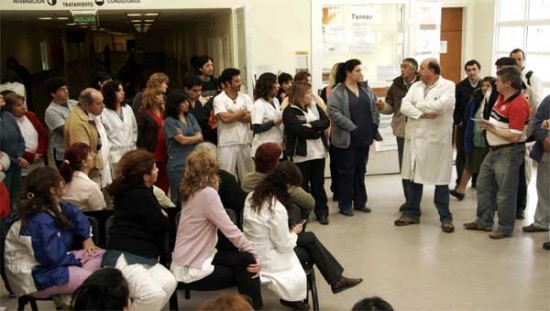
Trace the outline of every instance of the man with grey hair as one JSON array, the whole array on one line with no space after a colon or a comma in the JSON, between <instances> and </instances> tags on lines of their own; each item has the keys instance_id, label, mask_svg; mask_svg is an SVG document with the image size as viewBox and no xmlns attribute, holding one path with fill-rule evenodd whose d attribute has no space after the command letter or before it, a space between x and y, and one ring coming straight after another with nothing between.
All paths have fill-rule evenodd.
<instances>
[{"instance_id":1,"label":"man with grey hair","mask_svg":"<svg viewBox=\"0 0 550 311\"><path fill-rule=\"evenodd\" d=\"M90 172L90 177L96 180L101 187L105 186L103 182L104 179L103 172L104 167L110 167L103 162L108 160L108 157L102 157L104 145L109 143L103 129L99 118L104 108L103 95L98 91L92 88L86 88L80 94L78 100L78 105L69 114L66 120L64 129L65 149L76 143L84 143L88 145L94 158L94 167ZM97 177L101 177L101 182L99 182Z\"/></svg>"},{"instance_id":2,"label":"man with grey hair","mask_svg":"<svg viewBox=\"0 0 550 311\"><path fill-rule=\"evenodd\" d=\"M418 62L413 58L404 58L400 66L401 70L401 75L393 80L393 82L386 94L385 101L379 100L376 104L377 109L383 114L393 114L391 124L392 129L397 141L399 166L401 171L403 156L403 152L405 136L405 132L406 116L402 114L400 110L402 101L412 84L419 80L418 69ZM404 179L402 181L402 185L405 198L407 198L407 193ZM400 211L404 210L406 203L405 203L400 206Z\"/></svg>"},{"instance_id":3,"label":"man with grey hair","mask_svg":"<svg viewBox=\"0 0 550 311\"><path fill-rule=\"evenodd\" d=\"M522 80L520 70L514 66L505 66L497 72L496 86L499 96L495 105L493 106L489 120L479 120L481 129L485 130L490 149L481 166L478 178L477 190L477 221L463 224L466 229L471 230L492 231L488 236L493 239L501 239L511 236L515 225L516 202L518 190L519 166L524 162L526 134L526 125L529 119L530 111L529 103L521 91ZM493 231L495 209L498 213L498 228Z\"/></svg>"},{"instance_id":4,"label":"man with grey hair","mask_svg":"<svg viewBox=\"0 0 550 311\"><path fill-rule=\"evenodd\" d=\"M405 208L401 217L395 221L395 226L405 226L419 223L421 214L420 206L424 184L435 185L434 202L439 214L441 223L441 230L446 233L454 232L453 218L449 208L450 195L448 186L451 180L452 172L452 138L453 116L455 104L455 84L441 76L441 69L437 60L433 58L427 58L421 64L419 72L421 80L413 84L402 101L401 113L407 117L403 158L402 177L405 181L408 196Z\"/></svg>"}]
</instances>

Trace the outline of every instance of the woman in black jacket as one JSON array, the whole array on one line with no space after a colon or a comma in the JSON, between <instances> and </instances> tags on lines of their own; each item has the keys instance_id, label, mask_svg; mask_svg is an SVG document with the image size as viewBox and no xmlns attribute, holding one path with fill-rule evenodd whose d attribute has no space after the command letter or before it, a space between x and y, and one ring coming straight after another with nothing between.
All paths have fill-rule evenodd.
<instances>
[{"instance_id":1,"label":"woman in black jacket","mask_svg":"<svg viewBox=\"0 0 550 311\"><path fill-rule=\"evenodd\" d=\"M312 106L312 91L311 84L303 82L293 84L290 90L289 101L290 105L283 111L283 121L285 128L285 155L298 166L303 176L303 188L312 194L316 201L314 211L316 216L320 223L325 225L329 224L328 215L327 197L324 188L324 175L326 144L326 139L323 133L331 124L325 112L317 105Z\"/></svg>"},{"instance_id":2,"label":"woman in black jacket","mask_svg":"<svg viewBox=\"0 0 550 311\"><path fill-rule=\"evenodd\" d=\"M103 259L103 266L110 266L119 269L127 280L133 302L132 310L161 310L168 301L176 287L176 280L172 273L157 261L163 247L169 229L170 223L166 212L162 210L153 192L153 186L159 173L152 154L142 149L127 152L119 162L119 176L109 187L109 192L114 198L114 221L109 231L109 239L106 253Z\"/></svg>"}]
</instances>

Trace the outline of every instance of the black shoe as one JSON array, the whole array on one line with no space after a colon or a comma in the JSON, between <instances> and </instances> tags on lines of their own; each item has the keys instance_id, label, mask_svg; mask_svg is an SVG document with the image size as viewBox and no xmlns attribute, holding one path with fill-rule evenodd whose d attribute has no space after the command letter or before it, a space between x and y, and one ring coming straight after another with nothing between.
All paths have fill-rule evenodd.
<instances>
[{"instance_id":1,"label":"black shoe","mask_svg":"<svg viewBox=\"0 0 550 311\"><path fill-rule=\"evenodd\" d=\"M516 215L516 220L521 220L525 219L524 211L518 211Z\"/></svg>"},{"instance_id":2,"label":"black shoe","mask_svg":"<svg viewBox=\"0 0 550 311\"><path fill-rule=\"evenodd\" d=\"M361 278L357 278L355 279L342 276L340 279L332 283L331 286L332 292L335 294L341 292L350 288L354 287L362 282L364 280Z\"/></svg>"},{"instance_id":3,"label":"black shoe","mask_svg":"<svg viewBox=\"0 0 550 311\"><path fill-rule=\"evenodd\" d=\"M300 301L288 301L281 299L280 298L280 303L285 306L292 309L297 310L301 310L306 311L310 309L309 303L308 305L307 303Z\"/></svg>"},{"instance_id":4,"label":"black shoe","mask_svg":"<svg viewBox=\"0 0 550 311\"><path fill-rule=\"evenodd\" d=\"M550 242L547 242L543 243L543 249L548 250L550 250Z\"/></svg>"},{"instance_id":5,"label":"black shoe","mask_svg":"<svg viewBox=\"0 0 550 311\"><path fill-rule=\"evenodd\" d=\"M464 199L465 195L466 194L458 192L455 188L455 190L450 190L450 195L456 198L460 201L462 201Z\"/></svg>"},{"instance_id":6,"label":"black shoe","mask_svg":"<svg viewBox=\"0 0 550 311\"><path fill-rule=\"evenodd\" d=\"M349 217L354 216L353 211L349 210L340 210L339 213L341 214Z\"/></svg>"},{"instance_id":7,"label":"black shoe","mask_svg":"<svg viewBox=\"0 0 550 311\"><path fill-rule=\"evenodd\" d=\"M407 209L407 204L406 202L404 203L399 207L399 211L401 212L405 211L406 207Z\"/></svg>"},{"instance_id":8,"label":"black shoe","mask_svg":"<svg viewBox=\"0 0 550 311\"><path fill-rule=\"evenodd\" d=\"M354 210L359 211L366 213L371 213L372 211L372 209L365 206L358 208L354 208Z\"/></svg>"},{"instance_id":9,"label":"black shoe","mask_svg":"<svg viewBox=\"0 0 550 311\"><path fill-rule=\"evenodd\" d=\"M318 221L323 225L327 225L329 224L329 220L327 215L322 215L318 217L317 216Z\"/></svg>"}]
</instances>

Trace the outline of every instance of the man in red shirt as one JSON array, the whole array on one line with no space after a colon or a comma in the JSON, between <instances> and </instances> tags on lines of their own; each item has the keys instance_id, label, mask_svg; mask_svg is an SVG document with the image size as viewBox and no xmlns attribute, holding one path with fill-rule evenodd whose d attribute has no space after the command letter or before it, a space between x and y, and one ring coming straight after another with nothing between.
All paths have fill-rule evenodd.
<instances>
[{"instance_id":1,"label":"man in red shirt","mask_svg":"<svg viewBox=\"0 0 550 311\"><path fill-rule=\"evenodd\" d=\"M493 239L499 239L510 237L513 231L515 222L518 177L519 166L524 162L526 134L524 130L530 115L530 109L528 101L521 92L521 71L515 66L505 66L497 72L496 88L499 93L498 99L491 112L489 120L479 120L481 128L486 130L490 150L481 167L477 184L477 221L464 224L466 229L473 230L492 231L488 236ZM494 214L498 208L498 228L493 232Z\"/></svg>"}]
</instances>

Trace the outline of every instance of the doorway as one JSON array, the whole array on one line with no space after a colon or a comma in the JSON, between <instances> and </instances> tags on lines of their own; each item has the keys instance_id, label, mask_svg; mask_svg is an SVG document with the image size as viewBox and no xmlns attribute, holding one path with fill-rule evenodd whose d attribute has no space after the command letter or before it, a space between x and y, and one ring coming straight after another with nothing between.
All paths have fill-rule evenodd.
<instances>
[{"instance_id":1,"label":"doorway","mask_svg":"<svg viewBox=\"0 0 550 311\"><path fill-rule=\"evenodd\" d=\"M441 37L442 45L446 47L446 52L443 48L440 56L440 61L442 76L447 79L457 83L461 81L462 63L463 12L463 8L442 8L441 23Z\"/></svg>"}]
</instances>

